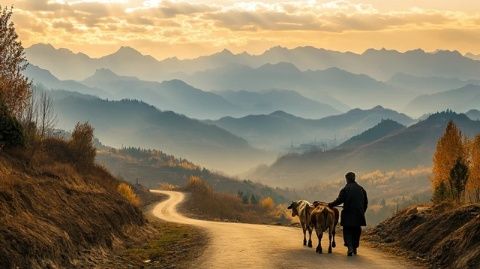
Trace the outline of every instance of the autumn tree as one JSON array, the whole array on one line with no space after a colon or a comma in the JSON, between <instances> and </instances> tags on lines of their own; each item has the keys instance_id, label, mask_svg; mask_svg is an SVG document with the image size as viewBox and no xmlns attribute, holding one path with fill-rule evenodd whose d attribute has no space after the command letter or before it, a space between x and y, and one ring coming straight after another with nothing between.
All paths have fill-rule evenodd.
<instances>
[{"instance_id":1,"label":"autumn tree","mask_svg":"<svg viewBox=\"0 0 480 269\"><path fill-rule=\"evenodd\" d=\"M470 145L470 168L469 177L467 183L466 190L471 201L474 202L480 202L480 135L477 135L473 140Z\"/></svg>"},{"instance_id":2,"label":"autumn tree","mask_svg":"<svg viewBox=\"0 0 480 269\"><path fill-rule=\"evenodd\" d=\"M0 99L7 109L8 113L18 118L22 113L28 104L31 95L30 82L23 72L26 68L28 64L24 54L24 50L16 32L13 22L11 21L12 15L12 8L4 8L0 7Z\"/></svg>"},{"instance_id":3,"label":"autumn tree","mask_svg":"<svg viewBox=\"0 0 480 269\"><path fill-rule=\"evenodd\" d=\"M77 123L72 134L71 140L69 142L69 148L71 149L73 156L73 160L80 166L87 167L93 165L96 154L96 149L94 145L94 136L93 132L94 130L92 126L86 122L84 123Z\"/></svg>"},{"instance_id":4,"label":"autumn tree","mask_svg":"<svg viewBox=\"0 0 480 269\"><path fill-rule=\"evenodd\" d=\"M451 120L447 126L445 132L437 143L436 150L433 159L433 173L432 178L433 200L437 202L444 200L448 198L443 194L451 194L452 192L450 181L450 174L455 165L458 160L467 160L466 155L465 140L461 132L455 124ZM448 189L446 191L440 190L446 188Z\"/></svg>"}]
</instances>

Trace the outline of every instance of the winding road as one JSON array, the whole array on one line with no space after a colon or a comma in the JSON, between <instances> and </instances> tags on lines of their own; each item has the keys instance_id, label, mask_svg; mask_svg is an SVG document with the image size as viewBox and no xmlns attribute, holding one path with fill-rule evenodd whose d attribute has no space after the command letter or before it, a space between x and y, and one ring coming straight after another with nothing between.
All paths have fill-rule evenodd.
<instances>
[{"instance_id":1,"label":"winding road","mask_svg":"<svg viewBox=\"0 0 480 269\"><path fill-rule=\"evenodd\" d=\"M192 268L219 268L223 269L246 268L335 268L367 268L371 269L408 268L419 268L396 256L391 256L375 249L363 246L359 247L359 256L347 257L342 238L337 236L337 248L333 249L333 254L316 254L315 250L303 246L301 231L297 228L277 226L205 221L188 218L178 213L177 207L185 198L184 193L168 191L152 191L168 195L168 199L156 205L153 209L153 214L160 219L167 221L198 226L206 230L211 238L204 253L198 260L194 261ZM323 246L326 251L327 242L323 241ZM314 247L318 244L314 238Z\"/></svg>"}]
</instances>

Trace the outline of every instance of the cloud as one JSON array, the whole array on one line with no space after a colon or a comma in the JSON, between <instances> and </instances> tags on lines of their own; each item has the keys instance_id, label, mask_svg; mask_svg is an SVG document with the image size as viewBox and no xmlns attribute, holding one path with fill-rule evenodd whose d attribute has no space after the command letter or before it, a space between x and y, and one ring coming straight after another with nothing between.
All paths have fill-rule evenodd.
<instances>
[{"instance_id":1,"label":"cloud","mask_svg":"<svg viewBox=\"0 0 480 269\"><path fill-rule=\"evenodd\" d=\"M170 0L0 0L0 5L15 4L14 20L17 24L24 43L31 44L39 42L55 42L60 46L65 46L98 43L99 47L105 46L122 45L140 41L161 44L189 44L184 47L192 48L197 44L199 48L228 46L247 49L249 45L258 48L270 45L304 45L322 41L333 46L344 36L371 36L375 34L392 37L394 32L403 37L406 32L421 32L437 33L436 36L454 36L459 38L471 36L453 33L474 32L480 29L480 17L477 13L460 10L441 8L414 7L398 9L385 9L385 3L379 8L378 1L338 0L270 0L258 1L240 0L210 1L204 0L192 1ZM367 44L366 40L357 40L357 43ZM445 35L437 34L445 28ZM352 43L352 50L358 49Z\"/></svg>"}]
</instances>

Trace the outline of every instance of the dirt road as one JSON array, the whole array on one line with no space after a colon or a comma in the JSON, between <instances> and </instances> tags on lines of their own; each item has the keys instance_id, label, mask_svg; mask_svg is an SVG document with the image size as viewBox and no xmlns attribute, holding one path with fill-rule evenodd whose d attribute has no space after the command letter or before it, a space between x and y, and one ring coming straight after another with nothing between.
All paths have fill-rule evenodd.
<instances>
[{"instance_id":1,"label":"dirt road","mask_svg":"<svg viewBox=\"0 0 480 269\"><path fill-rule=\"evenodd\" d=\"M307 248L302 245L303 236L300 229L287 227L263 225L217 222L197 220L184 217L176 211L176 206L184 200L184 193L165 191L154 191L171 196L167 200L160 203L154 207L153 214L159 218L167 221L195 225L206 229L211 238L210 243L203 255L193 264L191 268L220 268L224 269L245 268L333 268L356 268L382 269L397 268L418 268L397 257L391 256L374 249L360 246L359 256L347 257L342 238L337 235L337 248L333 249L333 254L316 254L314 249ZM326 250L327 242L323 241L324 251ZM314 248L318 242L314 238Z\"/></svg>"}]
</instances>

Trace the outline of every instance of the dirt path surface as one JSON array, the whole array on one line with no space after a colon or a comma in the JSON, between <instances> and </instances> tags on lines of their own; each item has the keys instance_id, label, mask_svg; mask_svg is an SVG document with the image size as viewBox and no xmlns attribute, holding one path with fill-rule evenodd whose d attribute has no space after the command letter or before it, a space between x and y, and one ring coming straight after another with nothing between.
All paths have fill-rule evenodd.
<instances>
[{"instance_id":1,"label":"dirt path surface","mask_svg":"<svg viewBox=\"0 0 480 269\"><path fill-rule=\"evenodd\" d=\"M337 248L333 249L333 254L316 254L314 249L307 248L302 245L303 236L300 229L287 227L277 226L233 223L217 222L190 219L179 214L176 208L185 198L184 193L167 191L153 191L169 195L169 199L155 206L152 213L159 218L167 221L195 225L206 229L211 239L209 244L203 255L192 264L196 268L224 268L228 269L241 268L350 268L388 269L393 268L418 268L405 260L364 246L359 248L359 256L351 257L346 257L346 250L343 246L343 239L337 235ZM324 253L327 248L327 241L323 241ZM314 247L318 244L315 235Z\"/></svg>"}]
</instances>

